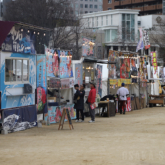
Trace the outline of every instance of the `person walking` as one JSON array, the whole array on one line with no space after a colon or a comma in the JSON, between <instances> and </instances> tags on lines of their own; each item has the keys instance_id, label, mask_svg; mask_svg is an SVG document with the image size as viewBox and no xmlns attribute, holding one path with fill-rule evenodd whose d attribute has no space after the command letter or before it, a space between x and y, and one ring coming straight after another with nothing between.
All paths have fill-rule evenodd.
<instances>
[{"instance_id":1,"label":"person walking","mask_svg":"<svg viewBox=\"0 0 165 165\"><path fill-rule=\"evenodd\" d=\"M122 83L122 87L117 90L117 94L119 99L119 106L120 114L122 114L122 108L123 110L123 114L125 114L127 101L127 96L129 93L128 89L124 87L125 85L126 84Z\"/></svg>"},{"instance_id":2,"label":"person walking","mask_svg":"<svg viewBox=\"0 0 165 165\"><path fill-rule=\"evenodd\" d=\"M90 85L91 91L90 89L89 95L87 101L89 107L90 117L91 115L91 120L88 122L91 123L95 122L95 108L93 104L95 103L96 93L95 84L91 82L90 81Z\"/></svg>"},{"instance_id":3,"label":"person walking","mask_svg":"<svg viewBox=\"0 0 165 165\"><path fill-rule=\"evenodd\" d=\"M80 86L80 91L79 88L78 84L75 85L76 92L74 96L75 104L74 108L76 109L76 114L77 118L75 122L84 122L84 112L83 114L84 107L84 103L85 89L84 91L85 87L85 84L84 84ZM81 114L82 119L79 119L79 111Z\"/></svg>"}]
</instances>

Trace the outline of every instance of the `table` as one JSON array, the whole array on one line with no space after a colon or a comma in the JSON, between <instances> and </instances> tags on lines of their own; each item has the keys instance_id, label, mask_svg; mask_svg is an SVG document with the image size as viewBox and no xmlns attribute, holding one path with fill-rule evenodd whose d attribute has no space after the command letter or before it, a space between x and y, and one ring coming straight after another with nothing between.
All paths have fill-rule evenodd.
<instances>
[{"instance_id":1,"label":"table","mask_svg":"<svg viewBox=\"0 0 165 165\"><path fill-rule=\"evenodd\" d=\"M113 116L115 116L116 108L115 102L107 101L101 101L98 103L99 113L100 116L100 108L103 107L107 106L107 113L108 117Z\"/></svg>"},{"instance_id":2,"label":"table","mask_svg":"<svg viewBox=\"0 0 165 165\"><path fill-rule=\"evenodd\" d=\"M165 95L149 95L150 98L149 103L150 107L151 106L154 104L162 104L162 108L164 105L164 99ZM150 99L152 98L153 98L155 99Z\"/></svg>"}]
</instances>

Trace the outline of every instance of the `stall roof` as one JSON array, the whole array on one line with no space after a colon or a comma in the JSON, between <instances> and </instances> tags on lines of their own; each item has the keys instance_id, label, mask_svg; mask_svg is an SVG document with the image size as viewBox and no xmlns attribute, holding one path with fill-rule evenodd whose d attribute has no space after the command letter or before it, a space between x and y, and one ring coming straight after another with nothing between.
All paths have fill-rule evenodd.
<instances>
[{"instance_id":1,"label":"stall roof","mask_svg":"<svg viewBox=\"0 0 165 165\"><path fill-rule=\"evenodd\" d=\"M5 40L8 34L12 28L15 24L22 26L27 26L27 27L36 29L41 30L48 31L52 31L53 29L46 28L33 25L20 22L14 22L4 21L0 21L0 47Z\"/></svg>"},{"instance_id":2,"label":"stall roof","mask_svg":"<svg viewBox=\"0 0 165 165\"><path fill-rule=\"evenodd\" d=\"M108 62L108 60L98 60L95 58L88 57L84 58L84 61L82 62L86 62L93 63L91 62L95 63L108 64L116 64L116 62Z\"/></svg>"}]
</instances>

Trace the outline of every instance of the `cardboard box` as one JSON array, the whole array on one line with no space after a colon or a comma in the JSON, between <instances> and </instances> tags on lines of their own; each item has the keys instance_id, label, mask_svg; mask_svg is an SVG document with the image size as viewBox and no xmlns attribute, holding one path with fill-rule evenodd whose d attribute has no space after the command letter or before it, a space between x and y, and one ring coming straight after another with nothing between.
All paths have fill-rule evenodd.
<instances>
[{"instance_id":1,"label":"cardboard box","mask_svg":"<svg viewBox=\"0 0 165 165\"><path fill-rule=\"evenodd\" d=\"M48 97L48 100L54 100L52 101L56 102L56 97Z\"/></svg>"}]
</instances>

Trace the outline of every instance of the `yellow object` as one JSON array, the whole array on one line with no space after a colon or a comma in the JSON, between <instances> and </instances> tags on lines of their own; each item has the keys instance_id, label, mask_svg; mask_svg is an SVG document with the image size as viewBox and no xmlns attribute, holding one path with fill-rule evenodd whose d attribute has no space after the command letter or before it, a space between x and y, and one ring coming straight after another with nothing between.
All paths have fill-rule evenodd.
<instances>
[{"instance_id":1,"label":"yellow object","mask_svg":"<svg viewBox=\"0 0 165 165\"><path fill-rule=\"evenodd\" d=\"M159 94L163 93L162 92L162 90L161 85L159 80Z\"/></svg>"}]
</instances>

